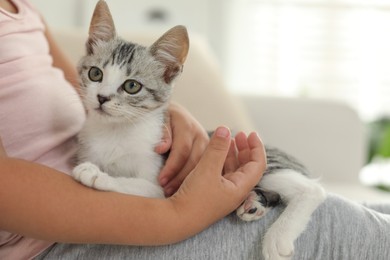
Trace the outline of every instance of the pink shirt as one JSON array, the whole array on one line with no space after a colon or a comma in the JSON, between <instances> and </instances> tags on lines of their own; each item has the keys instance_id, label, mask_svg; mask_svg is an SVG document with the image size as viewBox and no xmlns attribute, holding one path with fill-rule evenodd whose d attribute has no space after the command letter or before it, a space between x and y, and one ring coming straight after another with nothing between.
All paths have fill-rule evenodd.
<instances>
[{"instance_id":1,"label":"pink shirt","mask_svg":"<svg viewBox=\"0 0 390 260\"><path fill-rule=\"evenodd\" d=\"M75 151L75 142L74 137L81 128L85 118L83 107L77 94L71 85L65 80L62 72L52 66L52 59L49 53L49 48L44 33L45 28L38 14L26 0L12 0L18 10L17 14L8 13L0 8L0 135L6 151L9 156L23 159L43 164L64 172L69 173L72 167L70 160ZM54 243L29 238L3 231L0 231L0 259L30 259Z\"/></svg>"}]
</instances>

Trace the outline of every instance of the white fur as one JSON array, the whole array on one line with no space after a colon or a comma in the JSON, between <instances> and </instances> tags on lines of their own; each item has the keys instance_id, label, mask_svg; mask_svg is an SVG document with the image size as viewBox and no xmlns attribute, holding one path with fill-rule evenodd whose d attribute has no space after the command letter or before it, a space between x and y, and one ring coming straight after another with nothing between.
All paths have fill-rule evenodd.
<instances>
[{"instance_id":1,"label":"white fur","mask_svg":"<svg viewBox=\"0 0 390 260\"><path fill-rule=\"evenodd\" d=\"M154 146L161 140L163 116L163 107L144 116L145 117L132 124L128 122L111 122L101 123L104 119L105 115L90 114L88 117L84 127L79 135L82 149L80 150L79 159L85 164L81 164L73 170L73 177L85 185L91 187L102 190L119 192L150 197L163 197L163 192L158 183L157 177L163 162L161 156L154 152Z\"/></svg>"},{"instance_id":2,"label":"white fur","mask_svg":"<svg viewBox=\"0 0 390 260\"><path fill-rule=\"evenodd\" d=\"M282 172L274 173L264 176L260 184L261 187L267 190L271 190L279 193L286 206L283 212L271 226L266 233L263 240L263 254L266 259L276 260L281 259L290 259L294 251L294 242L306 227L312 214L318 206L322 203L326 196L324 189L314 180L308 178L303 175L292 170L285 170Z\"/></svg>"},{"instance_id":3,"label":"white fur","mask_svg":"<svg viewBox=\"0 0 390 260\"><path fill-rule=\"evenodd\" d=\"M277 192L280 196L286 207L282 213L270 227L264 236L263 241L263 256L268 260L291 259L294 252L294 242L304 230L310 220L312 214L318 206L322 203L326 196L325 192L318 182L303 175L293 170L282 170L277 172L271 173L264 176L259 184L261 189ZM258 219L262 217L268 212L269 208L264 208L256 199L256 193L252 192L243 204L237 211L237 215L242 219L246 221L250 221ZM252 208L257 208L256 214L252 214L246 213Z\"/></svg>"}]
</instances>

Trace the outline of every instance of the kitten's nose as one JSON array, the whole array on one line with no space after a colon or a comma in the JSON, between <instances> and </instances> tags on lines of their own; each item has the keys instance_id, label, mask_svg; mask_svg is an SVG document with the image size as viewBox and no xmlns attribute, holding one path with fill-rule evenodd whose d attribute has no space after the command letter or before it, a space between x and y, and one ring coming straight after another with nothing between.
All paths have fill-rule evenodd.
<instances>
[{"instance_id":1,"label":"kitten's nose","mask_svg":"<svg viewBox=\"0 0 390 260\"><path fill-rule=\"evenodd\" d=\"M97 98L100 104L101 105L106 102L110 100L110 97L103 96L101 95L97 95Z\"/></svg>"}]
</instances>

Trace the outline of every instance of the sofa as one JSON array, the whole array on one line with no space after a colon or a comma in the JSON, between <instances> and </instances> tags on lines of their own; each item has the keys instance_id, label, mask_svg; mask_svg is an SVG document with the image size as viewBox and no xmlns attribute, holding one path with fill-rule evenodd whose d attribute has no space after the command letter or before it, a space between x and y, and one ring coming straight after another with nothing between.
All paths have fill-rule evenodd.
<instances>
[{"instance_id":1,"label":"sofa","mask_svg":"<svg viewBox=\"0 0 390 260\"><path fill-rule=\"evenodd\" d=\"M304 98L289 98L233 94L227 89L217 61L206 40L201 35L190 34L190 50L188 58L185 64L183 73L175 85L173 100L179 103L188 109L206 129L212 130L221 125L226 125L234 131L257 131L267 145L278 147L293 155L307 166L315 178L322 183L327 191L339 194L355 201L379 202L390 201L390 194L362 185L359 180L359 173L366 160L367 141L364 124L354 110L345 104L339 102ZM83 54L85 49L84 44L87 37L87 30L73 29L55 29L52 33L60 46L75 64ZM162 32L118 32L123 38L142 44L148 45L158 38Z\"/></svg>"}]
</instances>

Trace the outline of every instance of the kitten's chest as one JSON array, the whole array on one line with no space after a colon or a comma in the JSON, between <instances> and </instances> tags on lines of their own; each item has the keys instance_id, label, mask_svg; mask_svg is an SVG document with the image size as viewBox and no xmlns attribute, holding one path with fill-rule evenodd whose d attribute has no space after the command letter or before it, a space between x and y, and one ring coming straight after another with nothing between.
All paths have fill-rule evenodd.
<instances>
[{"instance_id":1,"label":"kitten's chest","mask_svg":"<svg viewBox=\"0 0 390 260\"><path fill-rule=\"evenodd\" d=\"M97 165L105 172L113 176L134 177L140 177L155 181L163 162L161 156L154 152L154 148L161 138L162 132L161 127L142 126L123 128L117 128L113 127L106 129L100 127L99 131L87 126L82 132L81 137L83 145L81 155L83 161L90 161Z\"/></svg>"}]
</instances>

